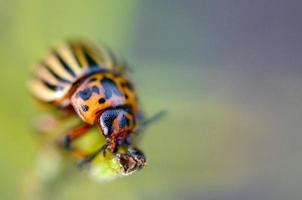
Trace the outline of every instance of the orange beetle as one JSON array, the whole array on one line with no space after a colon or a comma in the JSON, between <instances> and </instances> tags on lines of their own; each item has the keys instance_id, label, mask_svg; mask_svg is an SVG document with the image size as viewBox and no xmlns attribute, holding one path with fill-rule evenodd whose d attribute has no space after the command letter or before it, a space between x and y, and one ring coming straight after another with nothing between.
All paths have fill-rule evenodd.
<instances>
[{"instance_id":1,"label":"orange beetle","mask_svg":"<svg viewBox=\"0 0 302 200\"><path fill-rule=\"evenodd\" d=\"M102 152L104 156L107 149L115 154L118 147L123 144L130 144L130 135L135 132L138 132L139 128L146 124L148 121L142 122L141 113L139 109L136 93L132 83L128 78L127 71L124 62L108 49L87 41L69 41L59 45L46 55L44 59L37 65L30 81L30 88L33 94L37 99L47 103L60 110L67 111L72 114L76 113L83 120L80 124L67 132L61 142L64 147L68 149L73 141L84 134L95 124L99 127L107 142L98 152ZM90 161L97 154L95 153L85 157L84 161ZM154 120L158 115L149 121ZM144 163L143 159L140 163Z\"/></svg>"}]
</instances>

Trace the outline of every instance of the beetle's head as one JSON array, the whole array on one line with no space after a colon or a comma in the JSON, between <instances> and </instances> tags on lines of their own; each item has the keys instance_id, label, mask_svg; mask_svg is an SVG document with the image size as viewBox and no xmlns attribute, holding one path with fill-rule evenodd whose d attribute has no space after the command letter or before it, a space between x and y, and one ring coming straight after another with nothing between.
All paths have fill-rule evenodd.
<instances>
[{"instance_id":1,"label":"beetle's head","mask_svg":"<svg viewBox=\"0 0 302 200\"><path fill-rule=\"evenodd\" d=\"M127 110L129 109L119 108L115 108L113 109L109 109L105 111L99 116L98 123L100 127L102 130L103 135L105 136L107 140L114 139L117 144L117 145L121 145L124 141L125 140L127 135L133 130L135 124L135 120L132 113Z\"/></svg>"},{"instance_id":2,"label":"beetle's head","mask_svg":"<svg viewBox=\"0 0 302 200\"><path fill-rule=\"evenodd\" d=\"M119 153L116 154L124 171L125 175L128 175L144 167L146 163L146 160L144 155L143 152L138 149L133 147L129 147L129 148L125 154Z\"/></svg>"}]
</instances>

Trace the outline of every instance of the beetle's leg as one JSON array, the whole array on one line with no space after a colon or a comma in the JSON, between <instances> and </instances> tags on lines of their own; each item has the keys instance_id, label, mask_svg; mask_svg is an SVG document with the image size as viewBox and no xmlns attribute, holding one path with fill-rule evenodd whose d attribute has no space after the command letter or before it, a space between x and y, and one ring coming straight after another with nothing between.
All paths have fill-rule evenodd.
<instances>
[{"instance_id":1,"label":"beetle's leg","mask_svg":"<svg viewBox=\"0 0 302 200\"><path fill-rule=\"evenodd\" d=\"M111 140L107 140L107 142L100 148L94 152L88 155L84 158L78 163L78 167L81 168L85 165L89 163L100 153L102 153L104 157L106 154L107 149L111 151L114 155L116 153L117 147L120 145L116 145L116 138L111 138ZM143 128L150 123L153 122L163 116L166 113L163 111L156 114L147 120L143 122L142 126L141 127ZM129 145L131 144L131 139L132 138L128 137L126 138L125 139L124 144ZM66 139L69 140L69 138Z\"/></svg>"},{"instance_id":2,"label":"beetle's leg","mask_svg":"<svg viewBox=\"0 0 302 200\"><path fill-rule=\"evenodd\" d=\"M72 147L71 149L71 147L67 150L70 151L79 161L77 165L78 168L81 169L87 164L92 161L92 159L98 154L96 153L92 158L92 155L88 154L85 152L77 148Z\"/></svg>"},{"instance_id":3,"label":"beetle's leg","mask_svg":"<svg viewBox=\"0 0 302 200\"><path fill-rule=\"evenodd\" d=\"M167 112L165 111L161 111L155 114L151 117L147 119L144 119L139 127L135 130L133 131L136 133L138 133L142 131L150 124L158 120L164 116L164 114L165 116Z\"/></svg>"},{"instance_id":4,"label":"beetle's leg","mask_svg":"<svg viewBox=\"0 0 302 200\"><path fill-rule=\"evenodd\" d=\"M61 147L62 146L67 149L71 147L70 146L71 142L75 140L86 133L91 127L91 125L86 123L81 123L81 124L73 128L67 132L64 136L63 141L62 139L59 143Z\"/></svg>"},{"instance_id":5,"label":"beetle's leg","mask_svg":"<svg viewBox=\"0 0 302 200\"><path fill-rule=\"evenodd\" d=\"M110 145L110 143L106 142L108 143L106 143L100 148L94 152L88 155L78 163L78 167L81 168L85 165L89 163L100 153L102 153L103 157L104 156L106 155L106 151ZM111 153L114 153L115 154L117 149L116 149Z\"/></svg>"},{"instance_id":6,"label":"beetle's leg","mask_svg":"<svg viewBox=\"0 0 302 200\"><path fill-rule=\"evenodd\" d=\"M83 151L77 148L70 148L68 149L76 158L81 159L85 158L87 155L88 154Z\"/></svg>"},{"instance_id":7,"label":"beetle's leg","mask_svg":"<svg viewBox=\"0 0 302 200\"><path fill-rule=\"evenodd\" d=\"M106 143L101 147L99 151L103 154L104 157L106 155L106 151L109 145L108 142Z\"/></svg>"},{"instance_id":8,"label":"beetle's leg","mask_svg":"<svg viewBox=\"0 0 302 200\"><path fill-rule=\"evenodd\" d=\"M82 168L87 164L91 162L100 152L102 152L104 156L103 149L105 149L106 151L107 146L106 144L99 149L93 153L90 154L85 156L82 160L80 160L77 166L81 169Z\"/></svg>"}]
</instances>

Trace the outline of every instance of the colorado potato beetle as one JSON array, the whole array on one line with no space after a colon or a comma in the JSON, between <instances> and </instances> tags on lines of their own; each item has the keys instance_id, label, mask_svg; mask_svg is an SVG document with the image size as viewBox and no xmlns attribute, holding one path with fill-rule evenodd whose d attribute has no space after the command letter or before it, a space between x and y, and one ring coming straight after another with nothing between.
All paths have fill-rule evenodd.
<instances>
[{"instance_id":1,"label":"colorado potato beetle","mask_svg":"<svg viewBox=\"0 0 302 200\"><path fill-rule=\"evenodd\" d=\"M65 149L69 150L81 157L80 166L93 161L93 159L101 153L105 156L106 150L114 154L124 168L125 174L141 168L145 163L145 158L142 152L132 147L131 136L140 131L150 122L160 117L162 112L149 119L145 120L140 109L136 92L133 84L129 77L129 71L124 61L109 49L95 44L89 41L79 40L74 40L62 43L49 52L37 65L34 69L30 82L30 88L34 97L59 111L59 113L64 113L64 117L78 115L82 121L78 125L65 132L63 137L58 140L58 144ZM95 125L98 127L107 142L95 152L88 155L81 153L76 149L71 147L72 143L83 135ZM118 153L120 145L129 147L126 153Z\"/></svg>"}]
</instances>

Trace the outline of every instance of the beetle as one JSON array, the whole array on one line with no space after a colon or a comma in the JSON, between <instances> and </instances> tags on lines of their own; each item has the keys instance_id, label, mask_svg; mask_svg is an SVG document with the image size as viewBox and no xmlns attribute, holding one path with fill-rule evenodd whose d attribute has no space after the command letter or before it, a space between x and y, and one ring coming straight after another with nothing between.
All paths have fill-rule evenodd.
<instances>
[{"instance_id":1,"label":"beetle","mask_svg":"<svg viewBox=\"0 0 302 200\"><path fill-rule=\"evenodd\" d=\"M106 142L97 152L90 155L85 155L82 164L91 161L101 151L105 157L106 150L116 154L119 146L124 144L131 145L131 137L133 133L140 132L146 124L160 117L162 113L156 115L148 120L144 120L139 104L137 94L133 83L129 77L129 71L124 61L108 48L97 45L91 41L81 40L69 40L58 45L41 60L34 69L29 85L32 93L35 98L69 115L77 115L81 118L81 122L71 129L67 131L59 142L65 149L74 150L70 147L73 141L85 134L94 125L98 126L106 140ZM145 162L143 156L138 156L142 159L136 163L141 164ZM125 162L130 160L120 157Z\"/></svg>"}]
</instances>

